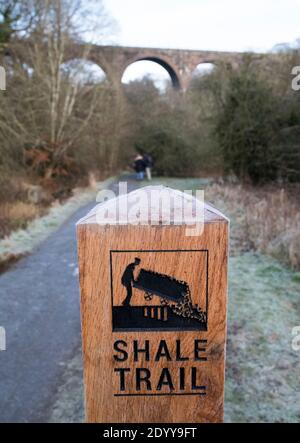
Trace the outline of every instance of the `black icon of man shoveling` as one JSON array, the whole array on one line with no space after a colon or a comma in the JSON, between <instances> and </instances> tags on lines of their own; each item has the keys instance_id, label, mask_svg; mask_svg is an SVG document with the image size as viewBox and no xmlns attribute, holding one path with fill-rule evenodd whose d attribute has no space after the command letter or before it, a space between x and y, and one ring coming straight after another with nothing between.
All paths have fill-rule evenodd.
<instances>
[{"instance_id":1,"label":"black icon of man shoveling","mask_svg":"<svg viewBox=\"0 0 300 443\"><path fill-rule=\"evenodd\" d=\"M113 331L124 330L130 331L151 330L196 330L207 331L207 312L200 307L199 302L199 296L196 292L195 301L192 297L190 288L188 282L179 279L175 276L159 272L158 270L146 269L139 266L143 260L136 256L132 262L127 261L119 278L120 283L126 290L126 295L121 304L114 304L114 294L113 297ZM138 304L131 304L133 293L133 288L137 289ZM141 297L143 294L145 302L143 303ZM155 297L153 303L146 303L151 301Z\"/></svg>"},{"instance_id":2,"label":"black icon of man shoveling","mask_svg":"<svg viewBox=\"0 0 300 443\"><path fill-rule=\"evenodd\" d=\"M130 306L130 302L132 297L132 286L134 282L134 273L135 267L139 265L141 261L141 259L137 257L136 257L134 262L129 264L126 268L121 278L121 282L124 287L125 285L125 287L127 291L127 295L125 299L122 304L124 306Z\"/></svg>"}]
</instances>

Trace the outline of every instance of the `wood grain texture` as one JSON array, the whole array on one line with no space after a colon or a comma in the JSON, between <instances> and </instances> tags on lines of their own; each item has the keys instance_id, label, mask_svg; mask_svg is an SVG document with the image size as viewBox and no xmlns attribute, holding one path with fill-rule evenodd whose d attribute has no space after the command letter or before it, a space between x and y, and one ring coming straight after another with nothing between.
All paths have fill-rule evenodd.
<instances>
[{"instance_id":1,"label":"wood grain texture","mask_svg":"<svg viewBox=\"0 0 300 443\"><path fill-rule=\"evenodd\" d=\"M226 326L228 237L228 221L219 217L213 221L206 221L202 235L191 237L185 236L185 226L163 226L101 225L86 222L77 225L78 249L81 296L81 313L82 327L86 413L86 421L91 422L173 423L180 422L198 423L203 422L219 422L223 421ZM180 250L208 250L208 324L207 331L112 331L111 250L117 251ZM205 275L204 256L191 253L184 256L180 252L169 255L143 252L139 255L145 268L169 274L179 279L188 280L191 292L199 294L201 304L205 304ZM114 369L119 368L130 368L130 373L126 374L126 392L148 393L144 382L141 391L137 391L135 374L137 368L149 368L151 372L152 393L159 393L155 389L162 369L167 367L170 371L176 392L183 394L194 393L190 385L190 377L191 367L197 367L197 383L206 386L205 395L114 396L120 392L119 378ZM121 256L114 256L113 276L115 297L114 304L121 305L125 293L120 281L122 268L136 257L137 252L129 252ZM123 362L115 361L113 345L116 340L124 340L128 346L128 359ZM150 344L150 362L141 352L137 362L133 359L132 344L137 339L140 346L144 346L146 339ZM172 362L162 358L158 362L153 361L156 350L161 340L165 340L172 356ZM194 361L194 340L207 340L205 355L208 361ZM190 357L188 361L176 361L173 357L176 353L176 343L179 339L183 356ZM182 391L179 387L179 369L184 367L186 371L186 387ZM138 289L134 289L132 304L139 305L144 297ZM160 393L171 392L163 388Z\"/></svg>"}]
</instances>

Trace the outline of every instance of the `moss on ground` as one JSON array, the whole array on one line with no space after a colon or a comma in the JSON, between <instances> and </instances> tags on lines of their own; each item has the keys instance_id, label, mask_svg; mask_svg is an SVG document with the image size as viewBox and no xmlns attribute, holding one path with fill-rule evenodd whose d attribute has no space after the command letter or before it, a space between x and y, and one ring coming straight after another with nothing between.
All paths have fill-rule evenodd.
<instances>
[{"instance_id":1,"label":"moss on ground","mask_svg":"<svg viewBox=\"0 0 300 443\"><path fill-rule=\"evenodd\" d=\"M249 253L230 258L229 275L228 333L226 372L225 419L232 422L296 422L300 420L299 352L294 351L291 346L292 338L292 328L300 323L299 301L300 283L294 280L294 273L280 265L272 259L260 254Z\"/></svg>"}]
</instances>

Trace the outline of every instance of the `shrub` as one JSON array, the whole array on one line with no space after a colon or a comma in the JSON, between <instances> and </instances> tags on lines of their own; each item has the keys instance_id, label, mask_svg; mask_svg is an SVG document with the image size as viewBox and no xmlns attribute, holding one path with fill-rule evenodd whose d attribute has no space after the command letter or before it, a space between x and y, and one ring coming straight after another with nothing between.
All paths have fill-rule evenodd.
<instances>
[{"instance_id":1,"label":"shrub","mask_svg":"<svg viewBox=\"0 0 300 443\"><path fill-rule=\"evenodd\" d=\"M276 160L277 152L274 146L276 122L275 117L277 104L270 87L266 84L252 71L248 71L245 66L241 70L232 71L223 107L217 114L216 127L216 134L222 150L226 172L233 171L240 179L249 179L255 183L268 180L273 180L277 177L278 167Z\"/></svg>"},{"instance_id":2,"label":"shrub","mask_svg":"<svg viewBox=\"0 0 300 443\"><path fill-rule=\"evenodd\" d=\"M235 185L224 183L220 184L214 183L206 189L206 198L226 213L232 219L233 225L233 234L231 237L231 254L238 252L252 250L257 250L273 256L295 269L300 269L300 235L299 231L300 217L300 206L298 197L299 189L294 189L294 185L289 187L290 189L286 190L277 186L269 185L258 188L239 184Z\"/></svg>"},{"instance_id":3,"label":"shrub","mask_svg":"<svg viewBox=\"0 0 300 443\"><path fill-rule=\"evenodd\" d=\"M133 149L150 153L155 161L155 172L160 175L167 176L189 176L202 174L219 166L219 158L216 152L213 139L210 135L211 123L207 121L207 113L202 112L202 101L197 103L193 94L184 95L170 90L165 93L160 93L149 79L145 78L140 82L133 82L127 86L126 91L129 109L128 114L132 118L128 121L129 133L126 143L127 151L132 154Z\"/></svg>"},{"instance_id":4,"label":"shrub","mask_svg":"<svg viewBox=\"0 0 300 443\"><path fill-rule=\"evenodd\" d=\"M216 137L221 149L226 173L232 172L239 178L243 180L249 180L254 184L278 180L283 181L299 181L300 177L299 130L300 121L299 96L288 91L279 88L276 82L273 82L271 77L264 74L264 67L253 62L252 56L245 56L243 63L240 68L228 72L228 80L223 91L224 95L222 105L216 106L216 124L215 129Z\"/></svg>"},{"instance_id":5,"label":"shrub","mask_svg":"<svg viewBox=\"0 0 300 443\"><path fill-rule=\"evenodd\" d=\"M184 136L175 133L168 128L148 128L140 139L136 146L137 150L144 151L152 155L155 165L155 170L158 175L167 176L182 176L194 173L197 166L195 148L188 143Z\"/></svg>"}]
</instances>

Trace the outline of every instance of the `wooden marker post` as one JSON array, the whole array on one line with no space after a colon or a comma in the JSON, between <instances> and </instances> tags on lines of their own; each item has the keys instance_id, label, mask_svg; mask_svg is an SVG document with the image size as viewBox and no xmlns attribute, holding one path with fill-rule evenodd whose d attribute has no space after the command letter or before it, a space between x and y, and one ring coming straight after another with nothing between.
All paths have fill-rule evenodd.
<instances>
[{"instance_id":1,"label":"wooden marker post","mask_svg":"<svg viewBox=\"0 0 300 443\"><path fill-rule=\"evenodd\" d=\"M228 219L209 205L205 205L203 232L192 236L182 214L182 204L190 204L188 217L192 218L198 201L184 193L163 187L147 187L102 203L77 224L81 301L86 416L87 422L122 423L134 423L219 422L223 421L227 288L228 229ZM153 192L161 191L171 200L171 225L168 220L166 199L160 214L155 207L155 200L148 201ZM131 224L134 217L144 224ZM121 206L115 214L115 208L120 202Z\"/></svg>"}]
</instances>

